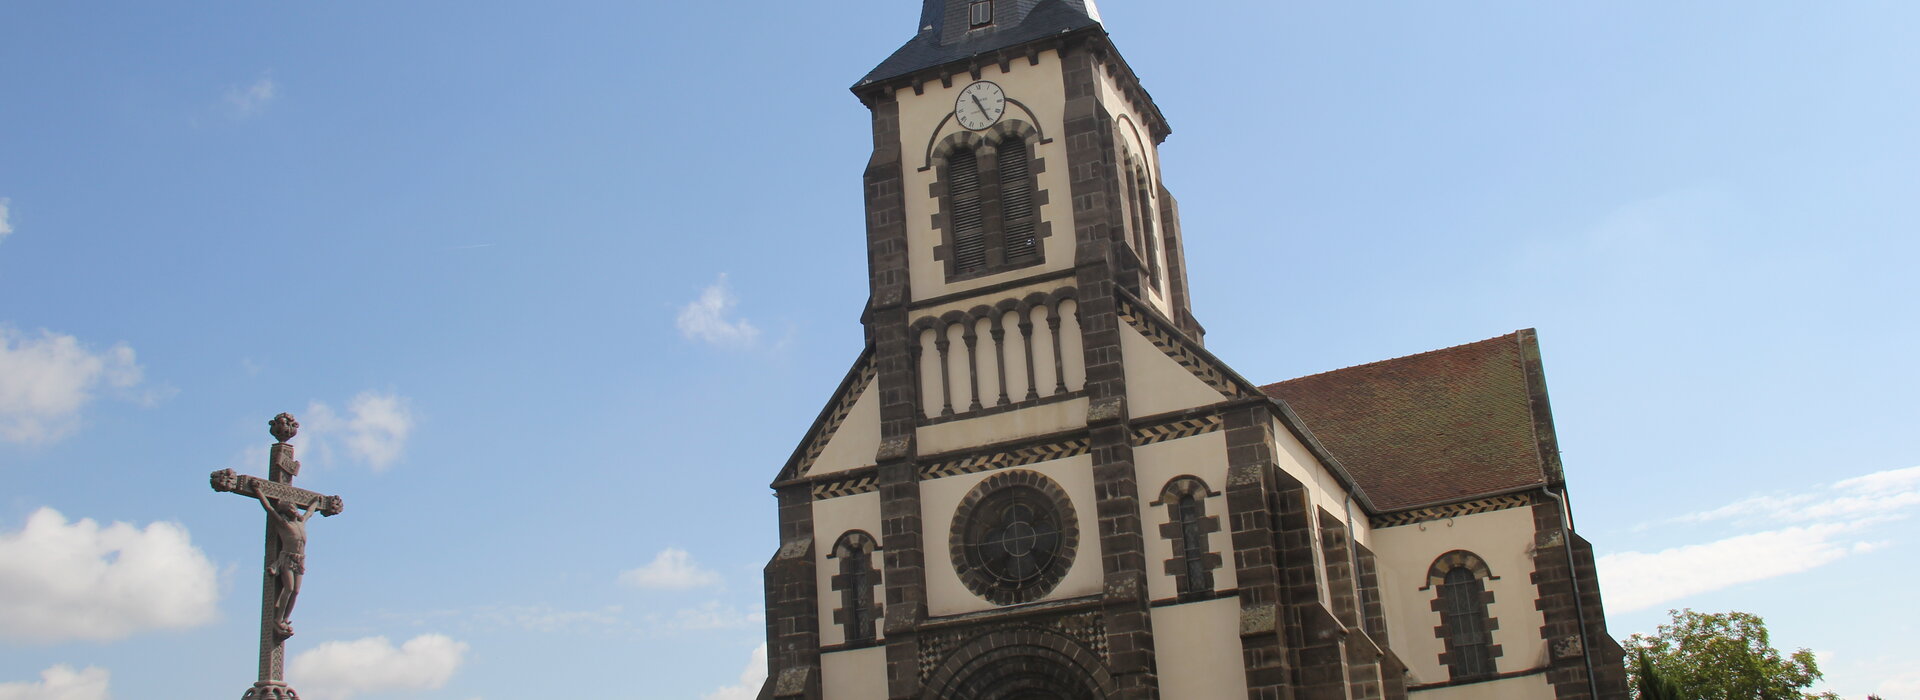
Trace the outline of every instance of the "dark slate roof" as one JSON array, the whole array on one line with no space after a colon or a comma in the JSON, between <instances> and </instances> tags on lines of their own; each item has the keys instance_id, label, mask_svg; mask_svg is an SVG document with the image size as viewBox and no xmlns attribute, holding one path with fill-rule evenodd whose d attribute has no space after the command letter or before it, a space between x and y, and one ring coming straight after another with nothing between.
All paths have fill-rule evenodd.
<instances>
[{"instance_id":1,"label":"dark slate roof","mask_svg":"<svg viewBox=\"0 0 1920 700\"><path fill-rule=\"evenodd\" d=\"M858 81L854 88L907 75L917 71L993 51L1019 45L1049 36L1100 26L1089 6L1091 0L996 0L994 25L969 32L968 12L969 0L924 0L918 34Z\"/></svg>"},{"instance_id":2,"label":"dark slate roof","mask_svg":"<svg viewBox=\"0 0 1920 700\"><path fill-rule=\"evenodd\" d=\"M1261 391L1290 405L1310 430L1349 471L1382 512L1458 500L1547 484L1547 472L1535 430L1536 416L1547 417L1545 405L1535 407L1528 357L1539 357L1533 333L1527 330L1465 345L1318 374L1264 386ZM1550 418L1539 422L1550 432Z\"/></svg>"}]
</instances>

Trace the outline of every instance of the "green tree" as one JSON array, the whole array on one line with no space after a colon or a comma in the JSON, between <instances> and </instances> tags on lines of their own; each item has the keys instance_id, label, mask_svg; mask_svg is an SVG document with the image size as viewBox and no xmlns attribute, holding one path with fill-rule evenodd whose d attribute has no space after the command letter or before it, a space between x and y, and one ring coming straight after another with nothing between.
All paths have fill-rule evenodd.
<instances>
[{"instance_id":1,"label":"green tree","mask_svg":"<svg viewBox=\"0 0 1920 700\"><path fill-rule=\"evenodd\" d=\"M1643 651L1637 654L1637 664L1630 672L1638 700L1687 700L1680 688L1672 681L1660 675L1647 654Z\"/></svg>"},{"instance_id":2,"label":"green tree","mask_svg":"<svg viewBox=\"0 0 1920 700\"><path fill-rule=\"evenodd\" d=\"M1644 669L1651 669L1668 692L1678 690L1678 696L1694 700L1839 700L1833 693L1815 694L1803 691L1822 677L1812 652L1803 648L1785 656L1773 646L1761 617L1743 612L1708 614L1687 609L1670 611L1671 623L1659 626L1653 636L1635 634L1622 643L1629 652L1639 654L1641 662L1628 667L1631 683L1645 699L1664 697L1650 692Z\"/></svg>"}]
</instances>

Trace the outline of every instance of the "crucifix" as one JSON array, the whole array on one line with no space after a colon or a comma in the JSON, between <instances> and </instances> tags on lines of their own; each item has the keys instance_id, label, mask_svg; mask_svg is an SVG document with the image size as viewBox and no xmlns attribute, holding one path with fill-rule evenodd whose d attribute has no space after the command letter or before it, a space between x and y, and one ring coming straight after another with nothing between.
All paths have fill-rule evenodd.
<instances>
[{"instance_id":1,"label":"crucifix","mask_svg":"<svg viewBox=\"0 0 1920 700\"><path fill-rule=\"evenodd\" d=\"M343 511L342 499L294 487L290 484L299 470L293 446L287 442L297 434L298 424L292 415L283 412L270 420L270 431L276 440L270 449L268 479L238 474L229 468L210 474L211 487L216 491L233 493L256 499L267 513L267 526L258 679L243 696L243 700L299 700L296 692L284 682L284 641L294 633L289 619L303 578L306 537L305 524L315 513L332 517Z\"/></svg>"}]
</instances>

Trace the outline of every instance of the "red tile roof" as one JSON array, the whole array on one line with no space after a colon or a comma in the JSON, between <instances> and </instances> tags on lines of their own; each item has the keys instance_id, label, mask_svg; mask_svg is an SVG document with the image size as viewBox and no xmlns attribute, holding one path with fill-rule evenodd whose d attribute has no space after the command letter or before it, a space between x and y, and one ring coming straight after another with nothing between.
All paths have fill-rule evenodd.
<instances>
[{"instance_id":1,"label":"red tile roof","mask_svg":"<svg viewBox=\"0 0 1920 700\"><path fill-rule=\"evenodd\" d=\"M1287 403L1382 511L1461 500L1548 482L1535 423L1527 357L1537 357L1532 331L1521 331L1479 342L1317 374L1264 386L1262 391Z\"/></svg>"}]
</instances>

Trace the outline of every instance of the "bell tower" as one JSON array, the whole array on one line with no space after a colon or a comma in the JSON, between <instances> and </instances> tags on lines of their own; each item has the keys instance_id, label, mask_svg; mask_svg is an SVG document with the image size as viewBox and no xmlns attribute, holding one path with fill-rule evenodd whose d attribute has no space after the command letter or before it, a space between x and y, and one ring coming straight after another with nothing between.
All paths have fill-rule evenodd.
<instances>
[{"instance_id":1,"label":"bell tower","mask_svg":"<svg viewBox=\"0 0 1920 700\"><path fill-rule=\"evenodd\" d=\"M1163 181L1158 148L1171 132L1165 118L1108 37L1092 0L924 0L917 33L850 89L871 111L873 149L863 174L871 294L862 317L868 345L773 485L780 502L781 548L766 568L770 676L762 697L904 698L1151 698L1207 680L1161 679L1154 630L1156 619L1226 637L1198 645L1183 631L1173 655L1191 678L1240 677L1238 656L1194 666L1186 659L1216 641L1237 646L1237 613L1222 491L1228 462L1224 420L1186 413L1199 405L1258 400L1257 391L1214 368L1190 306L1177 204ZM1187 610L1155 608L1188 601L1210 604L1204 624ZM1179 539L1162 522L1177 511L1184 519ZM1136 463L1136 447L1157 454L1151 467Z\"/></svg>"}]
</instances>

